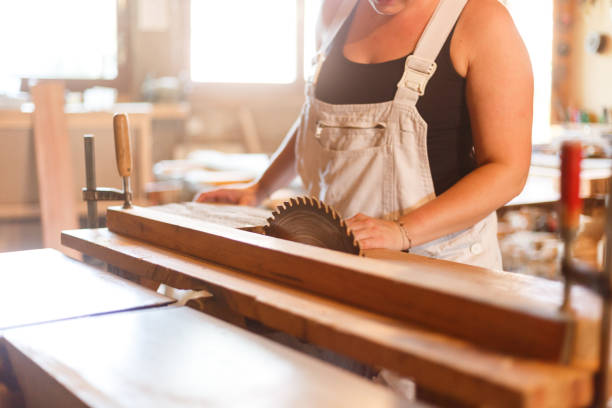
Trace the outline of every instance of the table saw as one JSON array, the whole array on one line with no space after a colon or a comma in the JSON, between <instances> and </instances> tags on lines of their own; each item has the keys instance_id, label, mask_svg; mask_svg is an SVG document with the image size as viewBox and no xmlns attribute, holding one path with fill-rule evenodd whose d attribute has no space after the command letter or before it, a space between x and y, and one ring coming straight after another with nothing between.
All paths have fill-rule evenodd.
<instances>
[{"instance_id":1,"label":"table saw","mask_svg":"<svg viewBox=\"0 0 612 408\"><path fill-rule=\"evenodd\" d=\"M563 299L563 284L534 277L490 270L398 252L382 250L365 251L364 257L301 244L238 229L257 230L259 226L254 224L228 226L210 221L217 210L213 205L187 203L168 207L109 209L107 216L108 228L66 231L61 235L63 244L118 267L125 276L154 287L162 283L178 289L204 290L213 296L202 301L201 309L239 323L241 316L256 320L267 326L374 366L387 368L411 378L427 393L470 405L538 407L587 406L593 398L593 374L597 367L597 348L600 300L583 288L573 287L572 294L576 319L571 321L557 311ZM232 208L236 212L256 219L255 210ZM229 207L221 207L220 211L227 218Z\"/></svg>"},{"instance_id":2,"label":"table saw","mask_svg":"<svg viewBox=\"0 0 612 408\"><path fill-rule=\"evenodd\" d=\"M107 228L92 228L62 232L62 244L108 263L109 270L155 290L160 284L201 294L190 302L193 307L244 328L245 318L374 367L390 370L417 382L417 395L445 406L548 407L580 407L594 404L603 388L595 379L607 381L608 363L602 366L600 348L602 312L609 303L609 293L588 274L567 274L572 279L595 284L580 286L422 257L398 251L372 250L349 253L266 235L273 213L252 208L188 203L146 208L131 206L128 181L124 183L125 206L107 210ZM122 178L129 177L129 150L116 154ZM285 207L307 202L321 209L322 205L309 197L288 201ZM83 198L94 200L101 198L89 184Z\"/></svg>"}]
</instances>

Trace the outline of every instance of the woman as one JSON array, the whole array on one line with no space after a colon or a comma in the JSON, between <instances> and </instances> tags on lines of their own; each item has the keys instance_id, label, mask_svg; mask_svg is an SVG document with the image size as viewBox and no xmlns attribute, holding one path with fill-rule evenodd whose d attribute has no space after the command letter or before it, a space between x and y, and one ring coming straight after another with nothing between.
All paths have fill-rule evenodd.
<instances>
[{"instance_id":1,"label":"woman","mask_svg":"<svg viewBox=\"0 0 612 408\"><path fill-rule=\"evenodd\" d=\"M288 134L268 169L258 181L244 189L223 189L199 194L197 200L255 205L272 192L288 183L299 173L308 192L336 208L347 220L362 248L389 248L496 269L501 268L501 259L497 242L495 210L518 194L524 186L530 161L533 80L528 55L505 7L495 0L326 0L323 5L317 29L320 51L315 74L308 86L307 98L300 117Z\"/></svg>"}]
</instances>

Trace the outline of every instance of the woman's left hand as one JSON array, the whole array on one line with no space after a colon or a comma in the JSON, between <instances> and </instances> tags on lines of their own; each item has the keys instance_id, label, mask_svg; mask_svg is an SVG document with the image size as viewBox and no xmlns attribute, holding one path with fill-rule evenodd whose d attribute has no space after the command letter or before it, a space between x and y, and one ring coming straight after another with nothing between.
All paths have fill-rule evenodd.
<instances>
[{"instance_id":1,"label":"woman's left hand","mask_svg":"<svg viewBox=\"0 0 612 408\"><path fill-rule=\"evenodd\" d=\"M379 248L383 248L397 250L401 250L403 242L402 236L402 232L399 225L394 222L370 217L360 213L344 221L351 230L362 249Z\"/></svg>"}]
</instances>

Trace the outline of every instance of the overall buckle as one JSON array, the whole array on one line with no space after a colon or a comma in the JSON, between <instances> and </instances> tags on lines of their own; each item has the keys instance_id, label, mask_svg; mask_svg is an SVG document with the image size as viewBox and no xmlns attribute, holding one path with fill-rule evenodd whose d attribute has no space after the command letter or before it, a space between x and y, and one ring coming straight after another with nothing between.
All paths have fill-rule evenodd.
<instances>
[{"instance_id":1,"label":"overall buckle","mask_svg":"<svg viewBox=\"0 0 612 408\"><path fill-rule=\"evenodd\" d=\"M425 89L428 82L435 72L437 67L436 63L411 55L407 58L404 73L397 85L399 87L404 87L412 90L420 96L424 95Z\"/></svg>"}]
</instances>

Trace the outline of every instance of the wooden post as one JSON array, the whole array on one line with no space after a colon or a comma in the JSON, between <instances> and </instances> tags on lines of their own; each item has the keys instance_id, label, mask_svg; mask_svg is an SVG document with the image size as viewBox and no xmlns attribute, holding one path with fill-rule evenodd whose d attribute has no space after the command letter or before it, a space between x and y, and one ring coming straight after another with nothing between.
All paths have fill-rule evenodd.
<instances>
[{"instance_id":1,"label":"wooden post","mask_svg":"<svg viewBox=\"0 0 612 408\"><path fill-rule=\"evenodd\" d=\"M34 140L35 146L39 197L44 246L57 249L74 258L80 259L80 254L61 245L60 240L61 231L79 227L75 199L75 188L72 177L73 171L66 117L64 111L64 85L59 82L43 82L31 88L32 97L35 107L33 118Z\"/></svg>"}]
</instances>

